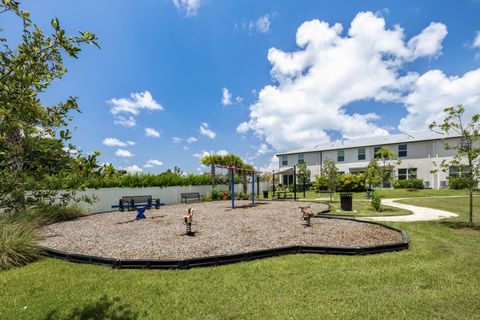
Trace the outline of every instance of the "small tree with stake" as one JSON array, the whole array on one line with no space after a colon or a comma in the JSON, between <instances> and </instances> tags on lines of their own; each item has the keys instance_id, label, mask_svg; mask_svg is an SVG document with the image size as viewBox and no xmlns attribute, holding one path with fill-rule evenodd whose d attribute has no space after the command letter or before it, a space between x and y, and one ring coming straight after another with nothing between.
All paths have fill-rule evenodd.
<instances>
[{"instance_id":1,"label":"small tree with stake","mask_svg":"<svg viewBox=\"0 0 480 320\"><path fill-rule=\"evenodd\" d=\"M302 186L304 199L305 197L306 189L306 185L308 182L309 178L311 174L310 170L307 167L305 163L299 163L297 166L298 171L297 172L297 178Z\"/></svg>"},{"instance_id":2,"label":"small tree with stake","mask_svg":"<svg viewBox=\"0 0 480 320\"><path fill-rule=\"evenodd\" d=\"M478 185L478 181L480 170L480 150L478 141L480 140L479 134L480 124L480 114L476 114L471 117L470 121L466 121L464 116L465 110L461 104L456 106L448 107L443 110L446 114L441 123L433 122L429 126L431 130L437 129L446 134L455 133L460 137L460 142L456 144L450 144L445 141L445 149L456 150L457 153L453 160L448 162L444 160L440 165L443 171L448 170L449 166L458 166L461 173L465 173L465 177L469 191L469 227L473 229L473 189Z\"/></svg>"},{"instance_id":3,"label":"small tree with stake","mask_svg":"<svg viewBox=\"0 0 480 320\"><path fill-rule=\"evenodd\" d=\"M339 183L339 179L338 170L334 161L332 160L326 160L323 165L322 171L322 175L326 177L326 180L328 188L330 195L330 201L332 201L333 195Z\"/></svg>"}]
</instances>

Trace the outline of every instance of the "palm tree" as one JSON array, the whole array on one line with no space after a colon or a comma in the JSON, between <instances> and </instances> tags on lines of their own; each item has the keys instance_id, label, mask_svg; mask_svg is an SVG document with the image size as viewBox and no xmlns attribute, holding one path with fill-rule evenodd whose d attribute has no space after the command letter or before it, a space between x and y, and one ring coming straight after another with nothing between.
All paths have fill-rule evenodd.
<instances>
[{"instance_id":1,"label":"palm tree","mask_svg":"<svg viewBox=\"0 0 480 320\"><path fill-rule=\"evenodd\" d=\"M240 157L237 156L233 154L228 154L224 156L221 156L221 164L227 166L239 168L243 167L244 164ZM228 175L229 187L229 191L231 191L231 185L232 183L231 178L231 174ZM230 174L230 170L232 170L233 169L228 169Z\"/></svg>"},{"instance_id":2,"label":"palm tree","mask_svg":"<svg viewBox=\"0 0 480 320\"><path fill-rule=\"evenodd\" d=\"M208 166L208 165L211 166L211 172L212 184L212 188L216 187L215 186L215 165L221 164L222 162L222 158L220 155L214 154L209 154L211 155L206 155L201 158L201 164Z\"/></svg>"}]
</instances>

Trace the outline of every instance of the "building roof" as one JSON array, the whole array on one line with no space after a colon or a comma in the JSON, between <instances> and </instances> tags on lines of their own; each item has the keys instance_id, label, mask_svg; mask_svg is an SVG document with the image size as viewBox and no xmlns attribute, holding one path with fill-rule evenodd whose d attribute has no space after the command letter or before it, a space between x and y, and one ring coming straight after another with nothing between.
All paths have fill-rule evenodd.
<instances>
[{"instance_id":1,"label":"building roof","mask_svg":"<svg viewBox=\"0 0 480 320\"><path fill-rule=\"evenodd\" d=\"M390 135L365 138L343 140L339 140L326 144L318 145L313 148L305 148L276 154L276 156L292 154L326 151L362 147L386 145L403 143L424 141L458 137L460 136L456 134L445 134L429 131L417 131L417 132L394 134Z\"/></svg>"}]
</instances>

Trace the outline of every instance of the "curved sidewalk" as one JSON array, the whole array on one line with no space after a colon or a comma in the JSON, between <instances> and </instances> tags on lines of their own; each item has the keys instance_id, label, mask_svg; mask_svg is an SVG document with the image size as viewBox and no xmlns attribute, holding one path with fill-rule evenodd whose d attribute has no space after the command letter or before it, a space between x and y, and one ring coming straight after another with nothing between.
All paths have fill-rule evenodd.
<instances>
[{"instance_id":1,"label":"curved sidewalk","mask_svg":"<svg viewBox=\"0 0 480 320\"><path fill-rule=\"evenodd\" d=\"M368 217L368 219L376 221L401 221L405 222L410 221L427 221L438 220L446 218L457 217L458 215L454 213L442 210L435 209L405 204L397 203L395 201L407 199L410 198L396 198L392 199L382 199L382 204L394 207L411 211L413 213L410 215L396 216L388 216Z\"/></svg>"}]
</instances>

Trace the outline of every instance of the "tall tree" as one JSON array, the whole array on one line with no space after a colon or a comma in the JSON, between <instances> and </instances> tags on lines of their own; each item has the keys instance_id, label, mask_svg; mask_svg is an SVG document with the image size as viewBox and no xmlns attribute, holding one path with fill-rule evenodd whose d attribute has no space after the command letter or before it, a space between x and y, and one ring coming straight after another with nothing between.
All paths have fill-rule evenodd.
<instances>
[{"instance_id":1,"label":"tall tree","mask_svg":"<svg viewBox=\"0 0 480 320\"><path fill-rule=\"evenodd\" d=\"M51 19L52 35L46 35L37 25L32 23L29 12L21 9L19 1L3 0L0 6L0 14L15 14L22 22L22 39L15 49L10 46L12 42L0 35L0 40L3 44L0 58L0 177L2 182L0 188L0 206L18 211L27 205L40 204L49 186L45 181L47 177L71 171L77 168L73 159L67 151L63 150L72 135L66 127L71 118L70 112L79 110L76 97L72 97L55 105L47 107L40 102L39 95L47 90L54 81L61 78L67 71L63 63L63 55L76 58L83 44L97 45L97 36L88 32L81 32L77 35L66 35L57 18ZM36 195L26 198L26 193Z\"/></svg>"},{"instance_id":2,"label":"tall tree","mask_svg":"<svg viewBox=\"0 0 480 320\"><path fill-rule=\"evenodd\" d=\"M218 165L222 163L222 158L220 155L214 154L208 154L210 155L206 155L201 158L201 164L212 167L211 168L212 188L216 187L215 186L215 165Z\"/></svg>"},{"instance_id":3,"label":"tall tree","mask_svg":"<svg viewBox=\"0 0 480 320\"><path fill-rule=\"evenodd\" d=\"M459 136L459 139L452 143L445 142L445 148L448 150L455 150L456 154L452 161L443 161L440 165L443 171L447 171L450 166L455 166L460 167L460 171L466 179L469 192L469 227L473 228L473 189L478 186L478 182L480 170L480 149L479 144L480 114L473 115L470 119L466 119L464 106L460 105L449 107L444 109L445 117L441 123L433 122L429 126L431 130L440 130L441 133L448 134L455 134Z\"/></svg>"},{"instance_id":4,"label":"tall tree","mask_svg":"<svg viewBox=\"0 0 480 320\"><path fill-rule=\"evenodd\" d=\"M239 168L243 167L244 163L240 157L234 154L228 154L221 157L221 164L227 166ZM231 170L229 170L228 178L229 184L229 191L231 191L231 183L232 185L231 176Z\"/></svg>"}]
</instances>

